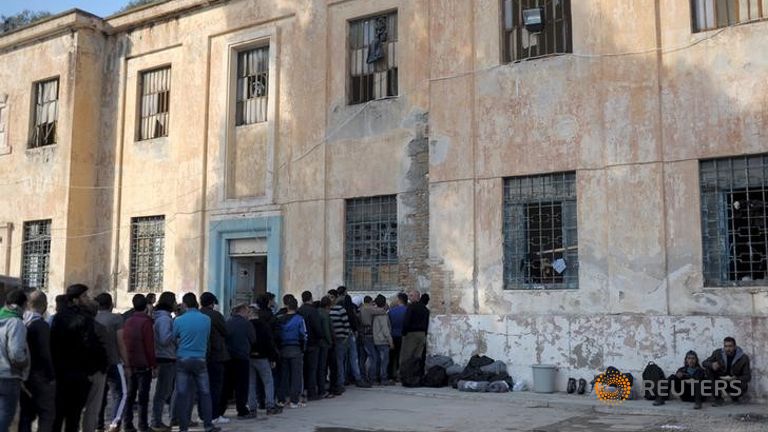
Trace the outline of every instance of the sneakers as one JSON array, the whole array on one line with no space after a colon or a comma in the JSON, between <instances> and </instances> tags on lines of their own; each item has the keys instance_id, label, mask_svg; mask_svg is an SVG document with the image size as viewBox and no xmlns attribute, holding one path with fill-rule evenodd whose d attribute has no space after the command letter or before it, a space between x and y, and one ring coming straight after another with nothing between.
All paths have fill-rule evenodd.
<instances>
[{"instance_id":1,"label":"sneakers","mask_svg":"<svg viewBox=\"0 0 768 432\"><path fill-rule=\"evenodd\" d=\"M226 424L230 423L230 420L227 418L223 416L221 416L212 420L212 424Z\"/></svg>"},{"instance_id":2,"label":"sneakers","mask_svg":"<svg viewBox=\"0 0 768 432\"><path fill-rule=\"evenodd\" d=\"M586 390L587 381L585 379L581 378L578 382L577 394L584 394Z\"/></svg>"},{"instance_id":3,"label":"sneakers","mask_svg":"<svg viewBox=\"0 0 768 432\"><path fill-rule=\"evenodd\" d=\"M573 394L576 390L576 380L573 378L569 378L567 384L567 393L569 394Z\"/></svg>"},{"instance_id":4,"label":"sneakers","mask_svg":"<svg viewBox=\"0 0 768 432\"><path fill-rule=\"evenodd\" d=\"M362 380L361 380L356 383L356 385L357 387L362 388L371 388L372 386L369 382Z\"/></svg>"},{"instance_id":5,"label":"sneakers","mask_svg":"<svg viewBox=\"0 0 768 432\"><path fill-rule=\"evenodd\" d=\"M107 429L107 432L119 432L120 430L120 425L118 424L112 424L114 425L110 425Z\"/></svg>"},{"instance_id":6,"label":"sneakers","mask_svg":"<svg viewBox=\"0 0 768 432\"><path fill-rule=\"evenodd\" d=\"M290 403L288 406L288 408L293 409L302 408L306 406L307 405L302 402L298 402L300 403Z\"/></svg>"},{"instance_id":7,"label":"sneakers","mask_svg":"<svg viewBox=\"0 0 768 432\"><path fill-rule=\"evenodd\" d=\"M221 428L219 428L215 426L214 426L211 428L206 430L205 432L221 432Z\"/></svg>"},{"instance_id":8,"label":"sneakers","mask_svg":"<svg viewBox=\"0 0 768 432\"><path fill-rule=\"evenodd\" d=\"M162 424L158 424L160 425L154 425L150 426L150 431L153 432L170 432L171 428L169 426Z\"/></svg>"},{"instance_id":9,"label":"sneakers","mask_svg":"<svg viewBox=\"0 0 768 432\"><path fill-rule=\"evenodd\" d=\"M395 385L394 381L390 380L385 380L380 384L383 386L391 386Z\"/></svg>"},{"instance_id":10,"label":"sneakers","mask_svg":"<svg viewBox=\"0 0 768 432\"><path fill-rule=\"evenodd\" d=\"M257 417L257 413L255 412L249 412L249 413L242 415L238 415L237 418L239 420L246 420L253 419Z\"/></svg>"},{"instance_id":11,"label":"sneakers","mask_svg":"<svg viewBox=\"0 0 768 432\"><path fill-rule=\"evenodd\" d=\"M273 407L275 408L269 408L265 411L268 416L281 414L283 411L283 409L278 407Z\"/></svg>"}]
</instances>

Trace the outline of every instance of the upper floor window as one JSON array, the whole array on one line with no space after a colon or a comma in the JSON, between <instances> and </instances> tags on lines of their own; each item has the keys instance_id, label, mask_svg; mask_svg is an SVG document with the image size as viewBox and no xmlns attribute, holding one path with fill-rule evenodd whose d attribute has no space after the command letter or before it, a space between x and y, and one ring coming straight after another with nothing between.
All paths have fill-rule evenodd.
<instances>
[{"instance_id":1,"label":"upper floor window","mask_svg":"<svg viewBox=\"0 0 768 432\"><path fill-rule=\"evenodd\" d=\"M138 140L144 140L168 136L169 124L170 93L171 83L171 67L165 67L141 73L140 110L139 114L140 120L138 134Z\"/></svg>"},{"instance_id":2,"label":"upper floor window","mask_svg":"<svg viewBox=\"0 0 768 432\"><path fill-rule=\"evenodd\" d=\"M398 92L398 66L397 57L398 33L397 12L396 11L361 19L349 22L349 99L350 105L387 97L396 96Z\"/></svg>"},{"instance_id":3,"label":"upper floor window","mask_svg":"<svg viewBox=\"0 0 768 432\"><path fill-rule=\"evenodd\" d=\"M697 32L730 26L735 24L768 17L768 0L691 0L691 4L693 24L693 31Z\"/></svg>"},{"instance_id":4,"label":"upper floor window","mask_svg":"<svg viewBox=\"0 0 768 432\"><path fill-rule=\"evenodd\" d=\"M733 286L766 285L768 276L768 163L768 154L700 161L701 210L704 282L706 286Z\"/></svg>"},{"instance_id":5,"label":"upper floor window","mask_svg":"<svg viewBox=\"0 0 768 432\"><path fill-rule=\"evenodd\" d=\"M44 220L25 222L23 228L22 269L22 285L30 289L46 289L48 285L49 266L51 243L51 219Z\"/></svg>"},{"instance_id":6,"label":"upper floor window","mask_svg":"<svg viewBox=\"0 0 768 432\"><path fill-rule=\"evenodd\" d=\"M163 290L164 261L165 221L165 216L144 217L132 218L131 223L130 279L129 291L147 291L158 292Z\"/></svg>"},{"instance_id":7,"label":"upper floor window","mask_svg":"<svg viewBox=\"0 0 768 432\"><path fill-rule=\"evenodd\" d=\"M56 132L58 108L59 90L59 78L52 79L35 83L34 115L32 133L30 144L30 148L34 148L54 144L56 141Z\"/></svg>"},{"instance_id":8,"label":"upper floor window","mask_svg":"<svg viewBox=\"0 0 768 432\"><path fill-rule=\"evenodd\" d=\"M509 62L555 54L572 53L571 8L571 0L503 0L504 30L504 51L505 61Z\"/></svg>"},{"instance_id":9,"label":"upper floor window","mask_svg":"<svg viewBox=\"0 0 768 432\"><path fill-rule=\"evenodd\" d=\"M505 289L541 289L578 288L578 246L576 190L575 173L562 173L509 178L504 180L503 225L503 276Z\"/></svg>"},{"instance_id":10,"label":"upper floor window","mask_svg":"<svg viewBox=\"0 0 768 432\"><path fill-rule=\"evenodd\" d=\"M268 93L269 65L269 46L264 46L238 53L237 70L236 125L245 125L267 121Z\"/></svg>"},{"instance_id":11,"label":"upper floor window","mask_svg":"<svg viewBox=\"0 0 768 432\"><path fill-rule=\"evenodd\" d=\"M396 289L398 285L399 270L398 261L398 248L397 199L396 195L350 199L346 201L345 266L345 282L349 289L357 291L364 290Z\"/></svg>"}]
</instances>

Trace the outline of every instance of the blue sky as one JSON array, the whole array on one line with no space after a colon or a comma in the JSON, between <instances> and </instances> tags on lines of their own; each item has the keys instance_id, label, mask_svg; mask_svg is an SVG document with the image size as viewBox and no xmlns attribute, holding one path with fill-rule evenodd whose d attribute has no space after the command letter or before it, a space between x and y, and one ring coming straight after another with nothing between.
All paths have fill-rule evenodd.
<instances>
[{"instance_id":1,"label":"blue sky","mask_svg":"<svg viewBox=\"0 0 768 432\"><path fill-rule=\"evenodd\" d=\"M25 9L36 11L48 11L55 14L74 8L78 8L103 17L104 17L112 14L129 1L127 0L0 0L0 15L11 15L19 12Z\"/></svg>"}]
</instances>

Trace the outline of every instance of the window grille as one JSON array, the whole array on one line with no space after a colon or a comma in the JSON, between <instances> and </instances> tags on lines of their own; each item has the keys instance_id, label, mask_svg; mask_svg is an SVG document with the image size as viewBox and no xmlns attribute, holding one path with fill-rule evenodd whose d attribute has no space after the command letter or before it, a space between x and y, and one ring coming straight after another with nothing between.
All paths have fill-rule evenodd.
<instances>
[{"instance_id":1,"label":"window grille","mask_svg":"<svg viewBox=\"0 0 768 432\"><path fill-rule=\"evenodd\" d=\"M737 286L766 285L766 261L768 254L768 214L766 210L768 195L766 191L768 184L768 154L700 161L701 207L704 281L706 286Z\"/></svg>"},{"instance_id":2,"label":"window grille","mask_svg":"<svg viewBox=\"0 0 768 432\"><path fill-rule=\"evenodd\" d=\"M152 216L148 217L132 218L131 226L130 286L129 291L140 291L161 292L163 287L164 239L165 216Z\"/></svg>"},{"instance_id":3,"label":"window grille","mask_svg":"<svg viewBox=\"0 0 768 432\"><path fill-rule=\"evenodd\" d=\"M139 140L144 140L168 136L169 126L170 93L171 79L171 67L165 67L141 73L141 98L140 113Z\"/></svg>"},{"instance_id":4,"label":"window grille","mask_svg":"<svg viewBox=\"0 0 768 432\"><path fill-rule=\"evenodd\" d=\"M35 148L48 145L55 144L56 137L59 91L59 78L49 80L35 83L35 96L34 123L31 140L30 147Z\"/></svg>"},{"instance_id":5,"label":"window grille","mask_svg":"<svg viewBox=\"0 0 768 432\"><path fill-rule=\"evenodd\" d=\"M504 266L504 289L549 289L578 288L578 254L577 209L575 173L564 173L519 177L505 179L504 186L503 234Z\"/></svg>"},{"instance_id":6,"label":"window grille","mask_svg":"<svg viewBox=\"0 0 768 432\"><path fill-rule=\"evenodd\" d=\"M29 289L38 289L45 290L48 286L49 262L50 258L51 238L51 220L40 220L38 221L25 222L23 227L22 270L22 285Z\"/></svg>"},{"instance_id":7,"label":"window grille","mask_svg":"<svg viewBox=\"0 0 768 432\"><path fill-rule=\"evenodd\" d=\"M760 19L768 17L768 0L691 0L691 9L693 25L693 31L697 32L715 29L729 26L748 21Z\"/></svg>"},{"instance_id":8,"label":"window grille","mask_svg":"<svg viewBox=\"0 0 768 432\"><path fill-rule=\"evenodd\" d=\"M269 64L269 46L265 46L238 53L237 78L236 125L244 125L267 121Z\"/></svg>"},{"instance_id":9,"label":"window grille","mask_svg":"<svg viewBox=\"0 0 768 432\"><path fill-rule=\"evenodd\" d=\"M555 54L572 53L571 6L570 0L503 0L503 21L504 33L505 61L511 62ZM542 8L544 12L544 26L542 31L533 33L528 31L523 24L522 17L523 9Z\"/></svg>"},{"instance_id":10,"label":"window grille","mask_svg":"<svg viewBox=\"0 0 768 432\"><path fill-rule=\"evenodd\" d=\"M397 234L397 200L395 195L351 199L346 202L345 268L345 282L350 290L363 291L397 289L399 276Z\"/></svg>"},{"instance_id":11,"label":"window grille","mask_svg":"<svg viewBox=\"0 0 768 432\"><path fill-rule=\"evenodd\" d=\"M392 12L363 19L351 21L349 27L349 65L350 71L349 94L350 104L363 103L372 100L398 95L398 66L397 57L398 35L397 12Z\"/></svg>"}]
</instances>

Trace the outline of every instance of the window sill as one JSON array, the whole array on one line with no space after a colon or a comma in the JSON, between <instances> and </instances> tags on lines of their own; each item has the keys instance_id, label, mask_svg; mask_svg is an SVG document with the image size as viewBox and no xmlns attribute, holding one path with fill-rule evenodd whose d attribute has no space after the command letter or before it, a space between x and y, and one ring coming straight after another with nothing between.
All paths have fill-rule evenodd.
<instances>
[{"instance_id":1,"label":"window sill","mask_svg":"<svg viewBox=\"0 0 768 432\"><path fill-rule=\"evenodd\" d=\"M768 21L768 17L761 18L740 22L723 26L704 29L698 30L692 30L692 35L705 35L720 31L727 28L736 27L758 23Z\"/></svg>"},{"instance_id":2,"label":"window sill","mask_svg":"<svg viewBox=\"0 0 768 432\"><path fill-rule=\"evenodd\" d=\"M551 59L565 57L570 55L574 53L553 53L539 56L522 59L503 61L501 65L509 65L509 66L531 62L539 60Z\"/></svg>"},{"instance_id":3,"label":"window sill","mask_svg":"<svg viewBox=\"0 0 768 432\"><path fill-rule=\"evenodd\" d=\"M768 293L768 285L757 285L753 286L705 286L701 288L701 293L721 293L726 290L729 293L755 294L762 293Z\"/></svg>"},{"instance_id":4,"label":"window sill","mask_svg":"<svg viewBox=\"0 0 768 432\"><path fill-rule=\"evenodd\" d=\"M0 156L7 155L12 153L12 147L10 146L2 146L4 147L0 147Z\"/></svg>"},{"instance_id":5,"label":"window sill","mask_svg":"<svg viewBox=\"0 0 768 432\"><path fill-rule=\"evenodd\" d=\"M578 292L578 287L569 288L563 287L554 287L536 286L531 287L527 287L503 288L503 293L526 293L549 292Z\"/></svg>"},{"instance_id":6,"label":"window sill","mask_svg":"<svg viewBox=\"0 0 768 432\"><path fill-rule=\"evenodd\" d=\"M52 151L56 149L58 145L57 143L35 147L27 147L25 151L27 153L39 153L47 151Z\"/></svg>"},{"instance_id":7,"label":"window sill","mask_svg":"<svg viewBox=\"0 0 768 432\"><path fill-rule=\"evenodd\" d=\"M356 107L367 104L372 103L380 102L384 101L395 100L399 99L399 95L394 95L396 96L389 96L370 100L362 102L358 102L352 103L350 102L346 105L349 107Z\"/></svg>"},{"instance_id":8,"label":"window sill","mask_svg":"<svg viewBox=\"0 0 768 432\"><path fill-rule=\"evenodd\" d=\"M162 144L166 144L170 137L166 136L161 136L163 137L159 137L141 140L136 140L135 139L134 144L139 145L147 145Z\"/></svg>"}]
</instances>

